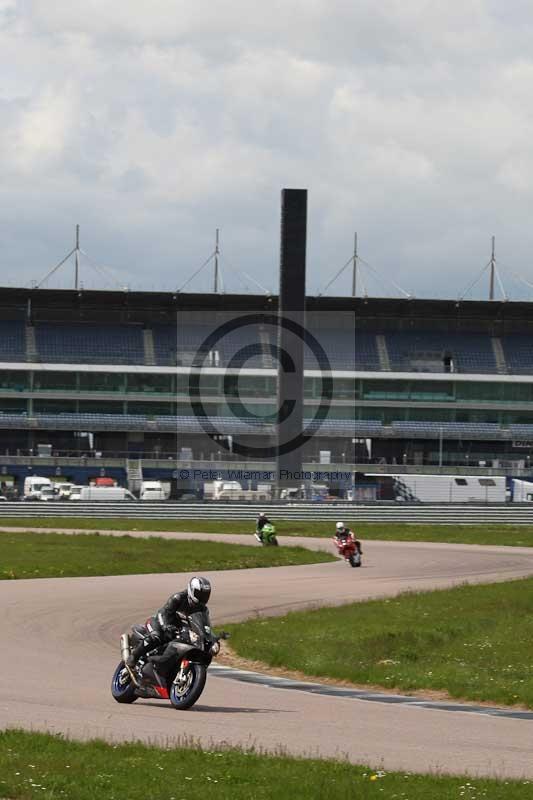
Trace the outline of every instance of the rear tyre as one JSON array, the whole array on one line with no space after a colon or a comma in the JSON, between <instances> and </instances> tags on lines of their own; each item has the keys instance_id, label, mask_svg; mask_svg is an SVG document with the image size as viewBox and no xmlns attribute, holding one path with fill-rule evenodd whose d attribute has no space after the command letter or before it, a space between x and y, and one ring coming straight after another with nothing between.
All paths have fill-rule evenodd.
<instances>
[{"instance_id":1,"label":"rear tyre","mask_svg":"<svg viewBox=\"0 0 533 800\"><path fill-rule=\"evenodd\" d=\"M207 669L203 664L191 663L189 667L187 681L183 684L178 684L175 679L170 686L169 697L171 703L176 710L184 710L190 708L198 699L202 693L206 683Z\"/></svg>"},{"instance_id":2,"label":"rear tyre","mask_svg":"<svg viewBox=\"0 0 533 800\"><path fill-rule=\"evenodd\" d=\"M123 660L118 665L113 676L111 684L111 692L113 697L117 702L130 704L137 700L137 696L135 692L136 688L127 669L126 669Z\"/></svg>"}]
</instances>

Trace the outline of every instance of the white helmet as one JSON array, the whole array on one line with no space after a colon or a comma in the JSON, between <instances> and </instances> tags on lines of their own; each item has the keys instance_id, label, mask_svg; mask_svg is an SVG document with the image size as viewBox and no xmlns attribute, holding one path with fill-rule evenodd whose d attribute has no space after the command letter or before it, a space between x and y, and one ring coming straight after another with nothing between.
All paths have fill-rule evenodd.
<instances>
[{"instance_id":1,"label":"white helmet","mask_svg":"<svg viewBox=\"0 0 533 800\"><path fill-rule=\"evenodd\" d=\"M193 577L189 582L187 588L188 598L191 605L204 604L204 605L208 602L211 592L211 585L208 579L203 577Z\"/></svg>"},{"instance_id":2,"label":"white helmet","mask_svg":"<svg viewBox=\"0 0 533 800\"><path fill-rule=\"evenodd\" d=\"M344 530L345 526L344 527L344 523L339 521L339 522L336 523L336 529L339 530Z\"/></svg>"}]
</instances>

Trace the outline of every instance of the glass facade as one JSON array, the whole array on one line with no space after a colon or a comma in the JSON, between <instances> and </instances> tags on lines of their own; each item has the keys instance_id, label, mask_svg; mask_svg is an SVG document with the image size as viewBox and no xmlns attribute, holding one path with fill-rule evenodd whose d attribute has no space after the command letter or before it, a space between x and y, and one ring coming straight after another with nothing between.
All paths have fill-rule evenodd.
<instances>
[{"instance_id":1,"label":"glass facade","mask_svg":"<svg viewBox=\"0 0 533 800\"><path fill-rule=\"evenodd\" d=\"M31 373L20 371L2 371L0 374L0 391L27 391L30 386L30 379Z\"/></svg>"},{"instance_id":2,"label":"glass facade","mask_svg":"<svg viewBox=\"0 0 533 800\"><path fill-rule=\"evenodd\" d=\"M385 424L397 421L415 421L477 423L494 423L505 427L516 424L533 424L533 378L527 383L498 380L485 381L431 380L424 377L420 379L388 380L382 377L374 379L334 378L329 418L340 420L375 420ZM135 414L151 417L176 414L190 416L193 412L189 398L189 375L175 373L62 371L33 369L28 371L5 370L0 373L0 413L78 413ZM276 378L272 375L210 375L201 376L200 391L207 414L223 416L254 416L268 420L276 420ZM323 387L321 378L307 376L304 383L305 417L312 417L316 414ZM109 396L97 399L96 393ZM56 393L54 397L45 397L49 393Z\"/></svg>"},{"instance_id":3,"label":"glass facade","mask_svg":"<svg viewBox=\"0 0 533 800\"><path fill-rule=\"evenodd\" d=\"M79 388L80 392L124 392L126 377L124 373L105 373L79 372Z\"/></svg>"},{"instance_id":4,"label":"glass facade","mask_svg":"<svg viewBox=\"0 0 533 800\"><path fill-rule=\"evenodd\" d=\"M454 381L414 380L333 378L333 401L394 402L416 403L485 404L533 404L533 383L518 383L498 381ZM67 371L31 370L27 372L16 370L4 370L0 375L0 393L21 392L61 392L81 394L110 393L127 396L131 394L170 398L189 396L189 376L185 374ZM269 375L204 375L200 379L201 396L255 398L267 401L276 396L276 377ZM320 400L323 391L322 378L307 376L304 381L304 397L308 400Z\"/></svg>"}]
</instances>

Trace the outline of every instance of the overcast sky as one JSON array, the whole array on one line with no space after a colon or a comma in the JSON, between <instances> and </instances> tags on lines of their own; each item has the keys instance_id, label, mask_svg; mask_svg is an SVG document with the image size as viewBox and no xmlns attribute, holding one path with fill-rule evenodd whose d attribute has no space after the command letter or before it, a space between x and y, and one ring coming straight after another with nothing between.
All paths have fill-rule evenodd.
<instances>
[{"instance_id":1,"label":"overcast sky","mask_svg":"<svg viewBox=\"0 0 533 800\"><path fill-rule=\"evenodd\" d=\"M273 0L269 2L150 0L0 0L0 207L1 285L27 285L43 276L73 245L75 223L81 224L82 246L95 264L111 268L120 283L134 289L174 289L182 285L213 251L215 229L220 227L223 274L227 291L255 288L250 278L275 292L278 283L280 190L283 186L309 189L308 292L315 295L351 256L354 230L358 232L360 255L384 277L382 288L367 270L363 275L368 294L394 294L389 278L418 297L457 297L490 259L490 238L494 233L503 282L512 298L532 298L533 290L516 280L517 273L533 284L533 12L527 0L381 0ZM104 279L86 264L81 278L86 286L104 286ZM349 270L328 292L349 294ZM204 291L211 285L207 269L189 287ZM66 286L72 281L72 270L50 284Z\"/></svg>"}]
</instances>

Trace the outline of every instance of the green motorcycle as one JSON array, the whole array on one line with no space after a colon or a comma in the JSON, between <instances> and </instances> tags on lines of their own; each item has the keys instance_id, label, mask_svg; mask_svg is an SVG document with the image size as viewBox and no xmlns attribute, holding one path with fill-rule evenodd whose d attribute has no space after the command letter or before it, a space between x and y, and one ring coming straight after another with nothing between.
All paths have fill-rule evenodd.
<instances>
[{"instance_id":1,"label":"green motorcycle","mask_svg":"<svg viewBox=\"0 0 533 800\"><path fill-rule=\"evenodd\" d=\"M278 541L276 535L276 531L275 526L270 523L266 523L263 527L261 531L256 531L255 536L258 541L262 544L266 546L278 546Z\"/></svg>"}]
</instances>

